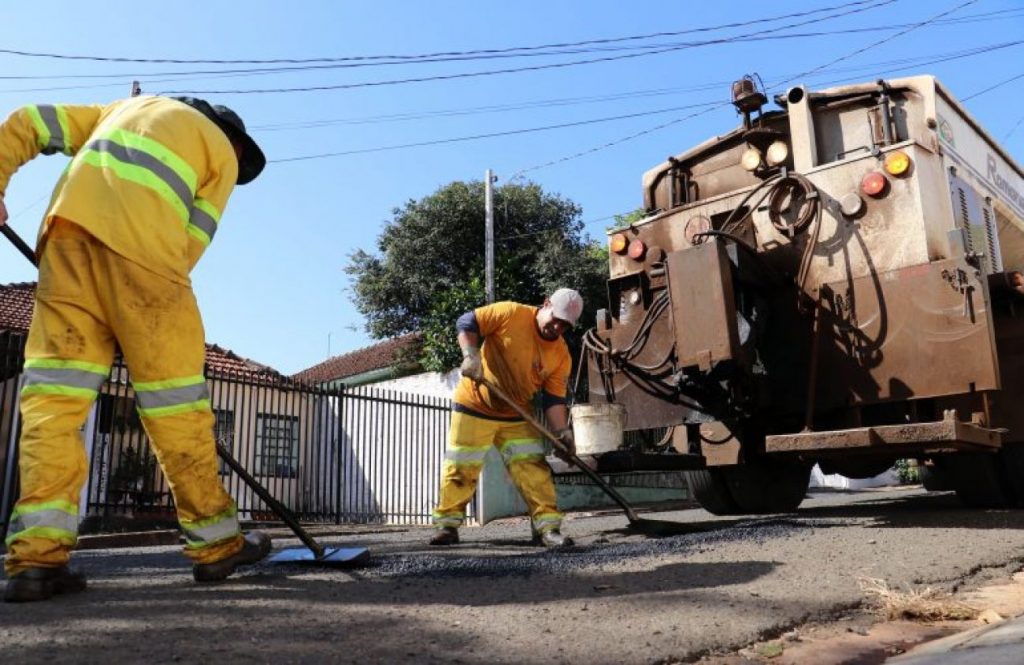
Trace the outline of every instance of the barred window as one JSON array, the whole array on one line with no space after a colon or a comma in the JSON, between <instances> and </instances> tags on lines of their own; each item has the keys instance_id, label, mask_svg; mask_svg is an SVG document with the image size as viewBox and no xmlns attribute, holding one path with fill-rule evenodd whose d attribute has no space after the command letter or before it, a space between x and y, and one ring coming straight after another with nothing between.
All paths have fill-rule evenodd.
<instances>
[{"instance_id":1,"label":"barred window","mask_svg":"<svg viewBox=\"0 0 1024 665\"><path fill-rule=\"evenodd\" d=\"M256 467L256 474L263 476L293 478L297 476L298 466L298 434L299 422L297 417L268 414L257 414Z\"/></svg>"}]
</instances>

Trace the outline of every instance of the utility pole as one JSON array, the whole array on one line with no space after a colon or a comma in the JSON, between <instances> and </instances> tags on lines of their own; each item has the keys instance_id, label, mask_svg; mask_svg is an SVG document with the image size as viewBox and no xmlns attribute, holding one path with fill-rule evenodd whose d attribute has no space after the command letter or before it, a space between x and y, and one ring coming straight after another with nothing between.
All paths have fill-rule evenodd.
<instances>
[{"instance_id":1,"label":"utility pole","mask_svg":"<svg viewBox=\"0 0 1024 665\"><path fill-rule=\"evenodd\" d=\"M493 184L497 179L492 170L488 168L485 173L485 282L486 300L488 304L495 302L494 269L494 229Z\"/></svg>"},{"instance_id":2,"label":"utility pole","mask_svg":"<svg viewBox=\"0 0 1024 665\"><path fill-rule=\"evenodd\" d=\"M132 82L130 94L131 97L135 97L141 94L141 89L139 81L133 80Z\"/></svg>"}]
</instances>

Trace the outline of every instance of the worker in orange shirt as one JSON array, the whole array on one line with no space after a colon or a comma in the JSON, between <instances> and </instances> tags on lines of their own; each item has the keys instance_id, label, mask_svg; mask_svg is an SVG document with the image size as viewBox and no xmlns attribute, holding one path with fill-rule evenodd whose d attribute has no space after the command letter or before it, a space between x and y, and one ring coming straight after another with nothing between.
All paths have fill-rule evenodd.
<instances>
[{"instance_id":1,"label":"worker in orange shirt","mask_svg":"<svg viewBox=\"0 0 1024 665\"><path fill-rule=\"evenodd\" d=\"M205 334L188 275L213 238L233 187L253 181L265 166L264 155L233 110L194 98L139 96L104 105L30 105L17 110L0 125L0 225L8 219L2 197L15 170L40 154L64 153L72 158L57 184L37 238L39 278L25 354L23 387L21 391L20 494L8 527L5 602L37 601L86 588L85 576L66 565L77 538L80 490L86 478L87 462L80 429L109 372L117 345L130 370L138 411L173 494L196 582L224 580L237 566L254 563L269 554L270 538L259 532L241 534L235 504L219 481L213 432L214 419L204 374Z\"/></svg>"},{"instance_id":2,"label":"worker in orange shirt","mask_svg":"<svg viewBox=\"0 0 1024 665\"><path fill-rule=\"evenodd\" d=\"M555 488L540 434L510 407L474 380L482 377L498 386L523 408L531 411L533 396L540 390L547 423L570 452L575 452L572 430L568 425L566 395L572 360L562 334L576 323L583 309L582 297L573 289L559 288L539 308L512 302L500 302L465 313L457 322L458 341L464 357L461 367L463 377L456 388L451 425L442 476L439 502L433 512L434 534L429 544L441 546L459 542L458 529L465 520L465 510L475 490L486 454L492 445L497 447L513 480L528 505L534 538L549 549L572 545L572 540L561 533L562 515L557 509Z\"/></svg>"}]
</instances>

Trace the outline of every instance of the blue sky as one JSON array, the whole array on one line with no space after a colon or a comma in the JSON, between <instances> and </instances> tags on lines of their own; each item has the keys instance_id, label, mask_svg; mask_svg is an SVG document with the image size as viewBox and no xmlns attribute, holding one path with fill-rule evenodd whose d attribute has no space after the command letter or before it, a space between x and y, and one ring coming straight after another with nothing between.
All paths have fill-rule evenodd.
<instances>
[{"instance_id":1,"label":"blue sky","mask_svg":"<svg viewBox=\"0 0 1024 665\"><path fill-rule=\"evenodd\" d=\"M651 166L739 123L728 101L730 81L756 72L773 95L800 81L812 87L917 74L936 74L1017 160L1024 161L1024 43L1024 0L901 0L741 2L522 0L514 3L269 1L73 2L54 0L44 5L6 3L0 28L0 49L63 56L58 58L0 53L0 115L28 103L103 103L127 96L134 78L146 93L190 93L234 107L271 160L259 180L235 191L212 247L192 275L210 341L290 374L335 355L372 344L352 303L344 267L356 247L374 251L378 234L394 208L456 180L481 180L486 168L495 169L500 185L517 175L581 204L588 234L600 239L613 216L641 205L640 175ZM13 228L27 240L34 237L47 197L67 158L56 156L33 160L16 174L5 196ZM34 270L7 244L0 245L0 283L35 280ZM289 64L148 63L102 60L293 60L359 58L342 61L292 64L290 71L251 72ZM440 62L410 62L409 56L476 51ZM542 51L506 51L513 48L592 42ZM498 132L505 136L436 143ZM529 67L533 70L466 76L477 73Z\"/></svg>"}]
</instances>

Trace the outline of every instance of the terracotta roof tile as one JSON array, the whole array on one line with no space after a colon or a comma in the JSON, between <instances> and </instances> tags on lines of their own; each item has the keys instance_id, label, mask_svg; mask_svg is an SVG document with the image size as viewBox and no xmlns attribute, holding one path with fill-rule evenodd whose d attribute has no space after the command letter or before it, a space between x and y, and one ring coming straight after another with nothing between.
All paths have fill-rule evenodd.
<instances>
[{"instance_id":1,"label":"terracotta roof tile","mask_svg":"<svg viewBox=\"0 0 1024 665\"><path fill-rule=\"evenodd\" d=\"M28 331L33 309L33 299L35 283L14 283L0 286L0 330Z\"/></svg>"},{"instance_id":2,"label":"terracotta roof tile","mask_svg":"<svg viewBox=\"0 0 1024 665\"><path fill-rule=\"evenodd\" d=\"M31 321L35 283L15 283L0 286L0 331L27 332ZM289 379L271 367L240 356L229 350L214 344L206 344L206 361L210 370L218 374L242 374L251 376L255 375L270 383L291 383Z\"/></svg>"},{"instance_id":3,"label":"terracotta roof tile","mask_svg":"<svg viewBox=\"0 0 1024 665\"><path fill-rule=\"evenodd\" d=\"M405 361L410 353L417 353L422 343L422 336L418 333L411 333L388 340L348 353L334 357L297 373L292 378L305 382L315 384L330 382L378 369L392 367Z\"/></svg>"}]
</instances>

